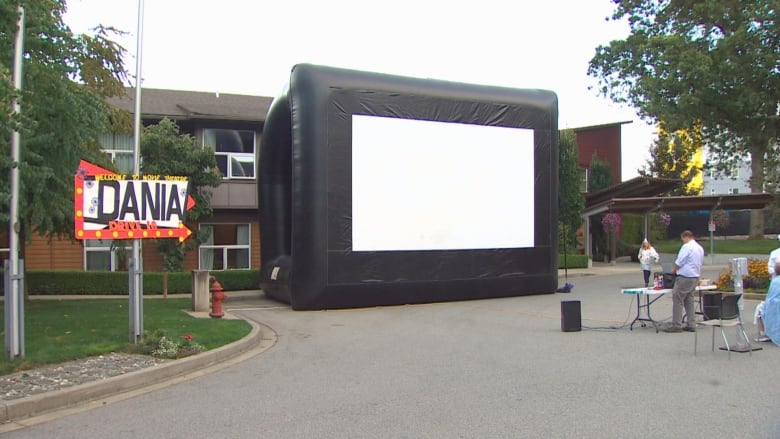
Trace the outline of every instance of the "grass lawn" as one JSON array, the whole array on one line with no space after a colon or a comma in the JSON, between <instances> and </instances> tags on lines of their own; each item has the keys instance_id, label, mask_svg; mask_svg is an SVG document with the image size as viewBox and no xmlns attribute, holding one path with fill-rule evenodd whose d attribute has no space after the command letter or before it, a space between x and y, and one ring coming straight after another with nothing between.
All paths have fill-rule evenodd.
<instances>
[{"instance_id":1,"label":"grass lawn","mask_svg":"<svg viewBox=\"0 0 780 439\"><path fill-rule=\"evenodd\" d=\"M767 260L770 252L780 246L780 242L776 239L751 240L745 239L724 239L721 237L716 237L713 242L714 254L751 254L766 255ZM667 253L677 253L683 243L678 239L672 240L656 241L651 243L658 252ZM710 241L708 236L704 237L697 237L697 241L704 247L706 253L710 253Z\"/></svg>"},{"instance_id":2,"label":"grass lawn","mask_svg":"<svg viewBox=\"0 0 780 439\"><path fill-rule=\"evenodd\" d=\"M129 344L129 321L128 298L114 299L54 300L35 300L24 304L25 332L25 358L9 361L6 354L4 330L0 343L3 347L3 356L0 360L0 375L32 368L41 365L62 362L112 352L137 352L138 346ZM192 317L183 311L191 308L191 299L144 299L143 327L146 333L162 329L171 340L177 340L186 335L192 335L194 341L211 350L239 339L250 333L251 325L242 320L202 319ZM4 313L0 313L0 321L4 321Z\"/></svg>"}]
</instances>

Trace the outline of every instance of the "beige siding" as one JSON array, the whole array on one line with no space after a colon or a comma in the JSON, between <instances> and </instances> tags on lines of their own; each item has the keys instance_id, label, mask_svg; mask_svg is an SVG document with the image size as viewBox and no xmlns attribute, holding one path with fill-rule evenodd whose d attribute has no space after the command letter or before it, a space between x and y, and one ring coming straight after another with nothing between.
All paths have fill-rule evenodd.
<instances>
[{"instance_id":1,"label":"beige siding","mask_svg":"<svg viewBox=\"0 0 780 439\"><path fill-rule=\"evenodd\" d=\"M32 239L30 245L25 246L24 253L25 263L26 269L48 269L79 270L83 270L83 247L80 241L74 241L63 239L53 239L49 242L48 238L35 235Z\"/></svg>"},{"instance_id":2,"label":"beige siding","mask_svg":"<svg viewBox=\"0 0 780 439\"><path fill-rule=\"evenodd\" d=\"M261 269L261 262L260 239L260 230L259 221L254 221L251 226L252 234L251 251L251 255L252 267L250 268L257 269Z\"/></svg>"}]
</instances>

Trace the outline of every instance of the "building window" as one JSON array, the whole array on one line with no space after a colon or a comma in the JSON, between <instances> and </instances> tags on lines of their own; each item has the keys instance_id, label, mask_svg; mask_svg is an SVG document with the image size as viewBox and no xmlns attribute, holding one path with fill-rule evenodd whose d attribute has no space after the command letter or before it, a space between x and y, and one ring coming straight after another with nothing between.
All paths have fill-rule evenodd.
<instances>
[{"instance_id":1,"label":"building window","mask_svg":"<svg viewBox=\"0 0 780 439\"><path fill-rule=\"evenodd\" d=\"M134 146L133 137L128 134L104 133L99 136L99 140L103 150L109 156L119 172L129 174L133 173L134 165L133 161L134 157Z\"/></svg>"},{"instance_id":2,"label":"building window","mask_svg":"<svg viewBox=\"0 0 780 439\"><path fill-rule=\"evenodd\" d=\"M215 152L217 164L224 178L229 179L255 179L255 133L251 130L217 129L204 129L204 146L211 149Z\"/></svg>"},{"instance_id":3,"label":"building window","mask_svg":"<svg viewBox=\"0 0 780 439\"><path fill-rule=\"evenodd\" d=\"M126 270L127 250L124 244L118 243L111 240L84 240L84 266L86 271L115 271L119 269Z\"/></svg>"},{"instance_id":4,"label":"building window","mask_svg":"<svg viewBox=\"0 0 780 439\"><path fill-rule=\"evenodd\" d=\"M738 194L739 192L738 188L729 188L728 190L728 194Z\"/></svg>"},{"instance_id":5,"label":"building window","mask_svg":"<svg viewBox=\"0 0 780 439\"><path fill-rule=\"evenodd\" d=\"M206 270L250 269L250 224L200 224L200 231L207 233L207 239L199 248L199 269Z\"/></svg>"},{"instance_id":6,"label":"building window","mask_svg":"<svg viewBox=\"0 0 780 439\"><path fill-rule=\"evenodd\" d=\"M589 169L587 168L582 168L581 171L581 175L582 177L580 183L580 191L583 192L588 192L588 187Z\"/></svg>"},{"instance_id":7,"label":"building window","mask_svg":"<svg viewBox=\"0 0 780 439\"><path fill-rule=\"evenodd\" d=\"M712 188L710 190L710 194L713 195L717 194L716 193L716 189Z\"/></svg>"}]
</instances>

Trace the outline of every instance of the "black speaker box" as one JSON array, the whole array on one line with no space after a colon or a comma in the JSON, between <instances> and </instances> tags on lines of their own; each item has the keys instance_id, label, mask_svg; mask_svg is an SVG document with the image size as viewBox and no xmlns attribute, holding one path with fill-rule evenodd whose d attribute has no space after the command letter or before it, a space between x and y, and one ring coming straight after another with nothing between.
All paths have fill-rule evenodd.
<instances>
[{"instance_id":1,"label":"black speaker box","mask_svg":"<svg viewBox=\"0 0 780 439\"><path fill-rule=\"evenodd\" d=\"M676 280L676 275L672 273L663 273L663 288L665 289L669 289L673 288Z\"/></svg>"},{"instance_id":2,"label":"black speaker box","mask_svg":"<svg viewBox=\"0 0 780 439\"><path fill-rule=\"evenodd\" d=\"M581 331L581 303L577 300L573 300L569 301L561 301L561 328L563 332L572 332Z\"/></svg>"}]
</instances>

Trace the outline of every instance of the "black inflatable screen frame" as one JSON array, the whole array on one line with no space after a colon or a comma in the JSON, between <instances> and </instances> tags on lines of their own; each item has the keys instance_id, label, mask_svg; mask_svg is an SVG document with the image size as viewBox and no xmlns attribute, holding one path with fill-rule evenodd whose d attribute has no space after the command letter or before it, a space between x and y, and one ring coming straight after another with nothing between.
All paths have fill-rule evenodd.
<instances>
[{"instance_id":1,"label":"black inflatable screen frame","mask_svg":"<svg viewBox=\"0 0 780 439\"><path fill-rule=\"evenodd\" d=\"M305 64L294 65L288 83L269 109L263 131L258 165L261 244L261 288L271 297L291 304L294 310L329 309L419 303L553 293L557 285L557 175L558 159L557 96L552 91L505 88L396 76ZM532 129L534 154L534 247L523 248L405 251L351 251L351 123L353 115L363 115ZM497 188L512 191L518 188Z\"/></svg>"}]
</instances>

